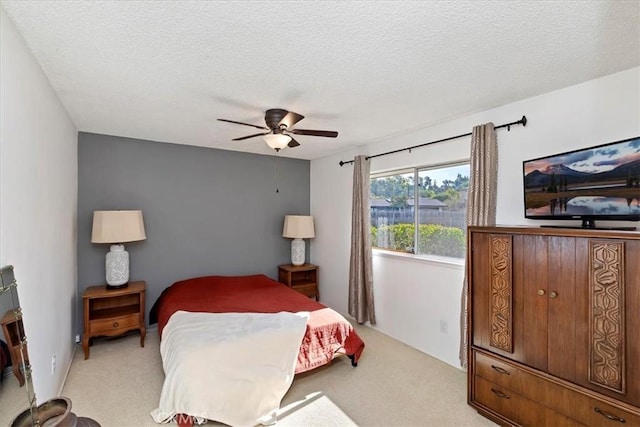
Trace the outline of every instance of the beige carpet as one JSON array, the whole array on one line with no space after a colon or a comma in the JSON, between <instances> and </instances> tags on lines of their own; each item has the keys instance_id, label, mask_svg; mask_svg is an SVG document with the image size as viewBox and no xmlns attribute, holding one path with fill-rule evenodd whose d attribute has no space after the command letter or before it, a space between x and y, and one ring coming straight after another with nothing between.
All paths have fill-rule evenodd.
<instances>
[{"instance_id":1,"label":"beige carpet","mask_svg":"<svg viewBox=\"0 0 640 427\"><path fill-rule=\"evenodd\" d=\"M480 416L466 404L466 378L465 373L394 340L367 326L357 326L357 330L367 346L357 368L353 368L345 356L330 365L298 376L283 401L277 426L291 427L316 426L495 426L491 422ZM81 347L77 350L62 394L72 400L74 413L79 416L91 417L106 427L129 427L156 426L149 414L157 405L164 376L159 355L159 341L156 331L147 334L144 348L139 348L139 335L134 335L106 340L97 340L91 348L90 358L84 361Z\"/></svg>"},{"instance_id":2,"label":"beige carpet","mask_svg":"<svg viewBox=\"0 0 640 427\"><path fill-rule=\"evenodd\" d=\"M16 416L29 407L29 402L25 388L25 386L20 387L16 378L12 373L6 376L0 383L0 426L8 426L9 424ZM2 375L1 370L0 375Z\"/></svg>"}]
</instances>

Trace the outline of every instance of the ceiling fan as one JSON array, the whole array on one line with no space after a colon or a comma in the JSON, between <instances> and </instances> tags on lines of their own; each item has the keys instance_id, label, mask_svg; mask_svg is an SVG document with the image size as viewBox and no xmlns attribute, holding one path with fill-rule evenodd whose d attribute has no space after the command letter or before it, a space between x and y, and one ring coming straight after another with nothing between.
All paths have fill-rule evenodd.
<instances>
[{"instance_id":1,"label":"ceiling fan","mask_svg":"<svg viewBox=\"0 0 640 427\"><path fill-rule=\"evenodd\" d=\"M338 132L334 131L299 129L291 128L305 117L300 114L282 109L268 109L265 113L265 120L266 126L257 125L225 119L217 119L220 121L248 126L267 131L233 139L233 141L239 141L259 136L263 136L266 143L274 150L278 151L286 147L294 148L301 144L295 140L292 135L302 135L317 136L333 138L337 138Z\"/></svg>"}]
</instances>

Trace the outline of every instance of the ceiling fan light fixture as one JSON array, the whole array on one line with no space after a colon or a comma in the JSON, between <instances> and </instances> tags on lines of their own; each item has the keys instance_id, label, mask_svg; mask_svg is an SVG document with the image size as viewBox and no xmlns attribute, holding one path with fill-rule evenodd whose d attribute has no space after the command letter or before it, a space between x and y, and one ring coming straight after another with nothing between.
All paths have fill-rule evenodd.
<instances>
[{"instance_id":1,"label":"ceiling fan light fixture","mask_svg":"<svg viewBox=\"0 0 640 427\"><path fill-rule=\"evenodd\" d=\"M263 136L265 141L269 147L275 150L280 150L286 147L291 140L290 136L283 134L268 134Z\"/></svg>"},{"instance_id":2,"label":"ceiling fan light fixture","mask_svg":"<svg viewBox=\"0 0 640 427\"><path fill-rule=\"evenodd\" d=\"M339 135L337 131L316 130L293 128L292 127L305 118L303 115L282 109L269 109L265 111L265 126L225 119L218 119L219 121L251 127L262 130L262 132L231 139L234 141L239 141L262 136L269 147L277 152L286 147L293 148L300 146L300 144L292 135L318 136L320 137L335 138Z\"/></svg>"}]
</instances>

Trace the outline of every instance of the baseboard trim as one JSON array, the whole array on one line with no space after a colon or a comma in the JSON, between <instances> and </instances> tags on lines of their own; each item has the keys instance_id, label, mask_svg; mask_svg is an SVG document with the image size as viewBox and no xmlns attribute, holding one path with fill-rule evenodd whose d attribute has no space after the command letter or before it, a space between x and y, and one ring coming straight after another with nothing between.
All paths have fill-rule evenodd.
<instances>
[{"instance_id":1,"label":"baseboard trim","mask_svg":"<svg viewBox=\"0 0 640 427\"><path fill-rule=\"evenodd\" d=\"M81 344L74 344L72 351L71 356L67 365L65 373L62 380L60 388L58 394L58 396L62 396L62 392L69 374L77 349L80 345Z\"/></svg>"}]
</instances>

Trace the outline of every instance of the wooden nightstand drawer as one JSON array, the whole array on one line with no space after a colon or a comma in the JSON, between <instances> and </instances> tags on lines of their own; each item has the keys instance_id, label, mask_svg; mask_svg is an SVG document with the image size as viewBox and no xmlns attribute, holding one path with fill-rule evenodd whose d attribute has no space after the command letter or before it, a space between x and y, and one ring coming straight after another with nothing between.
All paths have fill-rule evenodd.
<instances>
[{"instance_id":1,"label":"wooden nightstand drawer","mask_svg":"<svg viewBox=\"0 0 640 427\"><path fill-rule=\"evenodd\" d=\"M300 285L292 286L292 290L293 289L309 297L313 297L313 298L317 297L318 292L317 290L317 286L314 282L313 284Z\"/></svg>"},{"instance_id":2,"label":"wooden nightstand drawer","mask_svg":"<svg viewBox=\"0 0 640 427\"><path fill-rule=\"evenodd\" d=\"M140 317L138 313L129 315L115 317L107 319L95 320L90 321L90 330L92 335L98 335L102 333L109 334L117 334L125 332L132 329L136 329L140 328Z\"/></svg>"}]
</instances>

